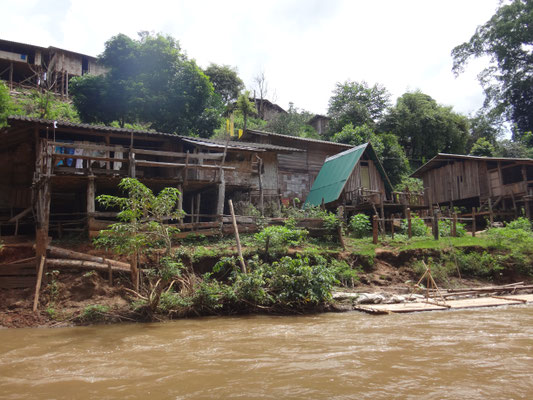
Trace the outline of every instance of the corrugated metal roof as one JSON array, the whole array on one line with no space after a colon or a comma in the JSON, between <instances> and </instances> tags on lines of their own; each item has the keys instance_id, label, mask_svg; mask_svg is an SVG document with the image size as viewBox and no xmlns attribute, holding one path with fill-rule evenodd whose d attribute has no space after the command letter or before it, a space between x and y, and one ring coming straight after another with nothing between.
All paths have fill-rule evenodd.
<instances>
[{"instance_id":1,"label":"corrugated metal roof","mask_svg":"<svg viewBox=\"0 0 533 400\"><path fill-rule=\"evenodd\" d=\"M368 150L368 156L373 160L384 181L387 190L392 190L392 187L384 170L370 143L366 143L332 156L326 159L317 177L314 182L310 192L304 204L317 205L322 204L322 200L326 204L337 200L341 194L347 181L364 152Z\"/></svg>"},{"instance_id":2,"label":"corrugated metal roof","mask_svg":"<svg viewBox=\"0 0 533 400\"><path fill-rule=\"evenodd\" d=\"M250 142L245 142L234 140L230 140L228 143L228 149L234 149L252 151L266 151L289 152L301 152L304 150L280 146L266 144ZM222 140L187 137L182 137L184 141L197 145L202 146L216 148L224 148L226 145L226 141Z\"/></svg>"},{"instance_id":3,"label":"corrugated metal roof","mask_svg":"<svg viewBox=\"0 0 533 400\"><path fill-rule=\"evenodd\" d=\"M521 158L499 157L487 157L479 156L463 155L443 153L438 153L438 154L410 175L416 178L421 178L424 173L430 170L441 167L442 165L454 160L462 160L485 161L492 161L496 162L501 161L506 162L520 162L533 163L533 159L529 158Z\"/></svg>"},{"instance_id":4,"label":"corrugated metal roof","mask_svg":"<svg viewBox=\"0 0 533 400\"><path fill-rule=\"evenodd\" d=\"M57 123L58 128L73 128L91 131L108 132L127 134L138 134L152 136L161 136L174 139L180 139L195 145L216 148L224 148L227 142L223 140L197 138L147 130L135 130L124 128L119 128L100 125L95 125L58 120ZM259 143L236 141L230 141L227 148L248 151L267 151L290 152L301 152L302 150L294 148ZM43 119L23 116L10 116L7 120L12 121L35 122L53 127L54 120Z\"/></svg>"},{"instance_id":5,"label":"corrugated metal roof","mask_svg":"<svg viewBox=\"0 0 533 400\"><path fill-rule=\"evenodd\" d=\"M307 138L297 137L299 136L293 136L276 133L247 129L247 133L265 136L272 136L287 139L298 141L327 144L329 145L333 145L346 148L350 148L353 146L345 144L327 141L323 140Z\"/></svg>"}]
</instances>

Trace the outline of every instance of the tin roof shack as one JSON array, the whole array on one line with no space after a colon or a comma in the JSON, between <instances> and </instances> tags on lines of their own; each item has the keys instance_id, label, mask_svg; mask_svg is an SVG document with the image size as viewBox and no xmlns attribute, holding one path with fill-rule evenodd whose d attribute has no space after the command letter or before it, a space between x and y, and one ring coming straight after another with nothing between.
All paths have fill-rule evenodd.
<instances>
[{"instance_id":1,"label":"tin roof shack","mask_svg":"<svg viewBox=\"0 0 533 400\"><path fill-rule=\"evenodd\" d=\"M330 117L318 114L315 114L308 122L308 124L314 128L320 136L324 135L327 131L329 127L329 122L332 121Z\"/></svg>"},{"instance_id":2,"label":"tin roof shack","mask_svg":"<svg viewBox=\"0 0 533 400\"><path fill-rule=\"evenodd\" d=\"M241 140L256 143L268 144L299 149L301 152L281 153L277 154L278 166L278 175L277 180L278 184L276 192L271 194L281 196L283 202L289 204L292 199L297 198L302 200L306 198L323 164L327 157L337 154L352 147L349 145L313 139L304 138L254 130L247 130Z\"/></svg>"},{"instance_id":3,"label":"tin roof shack","mask_svg":"<svg viewBox=\"0 0 533 400\"><path fill-rule=\"evenodd\" d=\"M525 207L526 216L531 219L531 212L533 188L533 159L482 157L440 153L425 164L411 175L422 179L426 188L426 202L430 207L439 206L463 206L471 208L481 207L478 211L478 215L489 215L491 222L494 215L519 215L521 207Z\"/></svg>"},{"instance_id":4,"label":"tin roof shack","mask_svg":"<svg viewBox=\"0 0 533 400\"><path fill-rule=\"evenodd\" d=\"M385 203L392 204L392 186L377 156L370 143L366 143L327 158L320 171L304 204L319 206L323 204L328 208L335 208L341 205L348 211L362 211L372 209L377 212L376 206L385 208Z\"/></svg>"},{"instance_id":5,"label":"tin roof shack","mask_svg":"<svg viewBox=\"0 0 533 400\"><path fill-rule=\"evenodd\" d=\"M6 81L11 89L16 85L32 88L42 87L59 94L68 97L69 80L74 76L81 76L87 73L97 75L105 73L105 68L97 63L97 58L82 54L54 47L43 47L0 39L0 78Z\"/></svg>"},{"instance_id":6,"label":"tin roof shack","mask_svg":"<svg viewBox=\"0 0 533 400\"><path fill-rule=\"evenodd\" d=\"M274 190L277 184L277 154L299 150L272 145L192 138L150 131L139 131L58 121L54 128L54 121L23 117L11 117L8 121L10 126L0 132L0 226L4 235L22 232L29 232L37 224L37 236L60 235L64 232L89 230L92 235L107 226L116 214L99 208L94 199L98 194L119 194L117 186L121 179L128 176L137 178L153 190L158 191L165 187L178 187L183 193L180 206L188 215L179 226L183 229L200 226L218 226L228 198L260 190L261 183L266 190ZM260 176L258 157L263 161Z\"/></svg>"}]
</instances>

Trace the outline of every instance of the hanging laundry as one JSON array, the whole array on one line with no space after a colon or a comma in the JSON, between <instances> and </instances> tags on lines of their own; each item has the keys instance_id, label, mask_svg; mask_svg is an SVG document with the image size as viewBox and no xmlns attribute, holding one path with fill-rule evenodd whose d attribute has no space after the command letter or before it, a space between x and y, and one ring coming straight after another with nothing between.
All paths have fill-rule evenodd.
<instances>
[{"instance_id":1,"label":"hanging laundry","mask_svg":"<svg viewBox=\"0 0 533 400\"><path fill-rule=\"evenodd\" d=\"M76 161L75 168L80 169L84 168L83 167L83 159L76 159ZM83 155L83 150L84 149L76 148L74 152L74 154L78 156ZM75 142L78 143L80 142Z\"/></svg>"}]
</instances>

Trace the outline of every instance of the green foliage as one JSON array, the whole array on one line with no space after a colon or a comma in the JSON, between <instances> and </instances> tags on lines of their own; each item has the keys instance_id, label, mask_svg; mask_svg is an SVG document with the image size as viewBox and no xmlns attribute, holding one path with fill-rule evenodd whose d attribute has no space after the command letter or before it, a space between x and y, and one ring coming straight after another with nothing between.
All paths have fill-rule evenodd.
<instances>
[{"instance_id":1,"label":"green foliage","mask_svg":"<svg viewBox=\"0 0 533 400\"><path fill-rule=\"evenodd\" d=\"M349 81L342 83L337 83L329 102L328 109L328 114L332 119L329 125L331 133L340 132L344 126L351 124L356 127L366 124L372 127L381 117L389 104L390 94L383 85L376 84L371 87L364 81L359 82Z\"/></svg>"},{"instance_id":2,"label":"green foliage","mask_svg":"<svg viewBox=\"0 0 533 400\"><path fill-rule=\"evenodd\" d=\"M330 263L329 266L336 280L344 286L349 286L353 287L355 282L359 280L359 275L362 271L360 267L356 269L352 268L346 261L333 259Z\"/></svg>"},{"instance_id":3,"label":"green foliage","mask_svg":"<svg viewBox=\"0 0 533 400\"><path fill-rule=\"evenodd\" d=\"M102 320L106 318L106 315L109 311L109 307L104 305L92 304L85 307L80 315L80 319L85 322L94 322Z\"/></svg>"},{"instance_id":4,"label":"green foliage","mask_svg":"<svg viewBox=\"0 0 533 400\"><path fill-rule=\"evenodd\" d=\"M380 131L392 133L398 137L400 145L408 150L408 157L417 161L431 158L440 152L464 154L466 147L469 127L467 118L454 112L450 107L439 105L433 98L419 91L405 93L397 99L396 105L389 110L379 127Z\"/></svg>"},{"instance_id":5,"label":"green foliage","mask_svg":"<svg viewBox=\"0 0 533 400\"><path fill-rule=\"evenodd\" d=\"M97 202L105 208L119 209L118 218L121 222L112 225L110 229L101 231L99 235L94 241L95 245L102 248L109 249L121 254L133 254L151 247L165 247L167 256L170 252L172 234L179 230L164 223L170 219L177 220L184 214L177 209L177 204L180 193L176 188L164 188L156 197L151 190L134 178L123 178L118 187L127 193L129 197L122 197L107 195L101 195L96 198Z\"/></svg>"},{"instance_id":6,"label":"green foliage","mask_svg":"<svg viewBox=\"0 0 533 400\"><path fill-rule=\"evenodd\" d=\"M508 229L514 229L512 230L521 229L525 231L530 232L532 231L532 227L531 220L530 222L527 218L521 217L518 218L510 222L506 223L505 227Z\"/></svg>"},{"instance_id":7,"label":"green foliage","mask_svg":"<svg viewBox=\"0 0 533 400\"><path fill-rule=\"evenodd\" d=\"M313 136L313 131L316 136L317 135L313 128L307 122L312 118L313 114L304 110L298 110L291 101L287 113L280 113L267 123L265 130L287 135L303 137Z\"/></svg>"},{"instance_id":8,"label":"green foliage","mask_svg":"<svg viewBox=\"0 0 533 400\"><path fill-rule=\"evenodd\" d=\"M400 145L396 136L388 133L376 134L373 128L367 124L355 127L350 123L332 137L332 141L342 143L349 144L355 146L370 142L385 170L392 184L396 185L409 170L409 164L404 150Z\"/></svg>"},{"instance_id":9,"label":"green foliage","mask_svg":"<svg viewBox=\"0 0 533 400\"><path fill-rule=\"evenodd\" d=\"M495 278L504 268L501 262L502 260L502 255L493 255L484 250L482 253L472 252L466 253L459 250L456 254L457 265L462 274L464 275L481 278Z\"/></svg>"},{"instance_id":10,"label":"green foliage","mask_svg":"<svg viewBox=\"0 0 533 400\"><path fill-rule=\"evenodd\" d=\"M479 156L492 157L495 155L495 149L493 145L486 139L482 137L477 140L472 147L471 151L470 149L470 154L475 156Z\"/></svg>"},{"instance_id":11,"label":"green foliage","mask_svg":"<svg viewBox=\"0 0 533 400\"><path fill-rule=\"evenodd\" d=\"M485 108L490 108L514 122L517 128L515 140L524 132L533 130L533 116L531 112L533 103L533 65L531 61L533 56L531 25L533 10L533 3L529 0L514 0L509 2L501 2L499 7L489 21L477 28L475 34L466 42L454 48L452 54L454 61L453 69L456 74L463 72L465 66L471 58L485 57L489 59L489 64L478 76L486 95Z\"/></svg>"},{"instance_id":12,"label":"green foliage","mask_svg":"<svg viewBox=\"0 0 533 400\"><path fill-rule=\"evenodd\" d=\"M327 301L331 299L331 289L335 281L332 271L323 264L310 265L308 259L304 258L296 258L284 257L278 262L274 262L272 265L271 273L268 277L269 286L277 301L285 305L294 306L308 304L318 304Z\"/></svg>"},{"instance_id":13,"label":"green foliage","mask_svg":"<svg viewBox=\"0 0 533 400\"><path fill-rule=\"evenodd\" d=\"M527 220L520 219L515 222L510 224L503 228L490 228L487 233L489 239L492 247L499 249L511 249L517 252L533 253L533 233L531 230L531 226Z\"/></svg>"},{"instance_id":14,"label":"green foliage","mask_svg":"<svg viewBox=\"0 0 533 400\"><path fill-rule=\"evenodd\" d=\"M257 110L254 103L250 102L250 95L249 91L246 91L238 97L236 104L236 112L242 116L243 120L243 129L245 132L248 128L248 118L252 116L257 115Z\"/></svg>"},{"instance_id":15,"label":"green foliage","mask_svg":"<svg viewBox=\"0 0 533 400\"><path fill-rule=\"evenodd\" d=\"M372 230L372 227L369 216L365 214L356 214L351 217L349 226L351 231L356 238L362 238L370 234Z\"/></svg>"},{"instance_id":16,"label":"green foliage","mask_svg":"<svg viewBox=\"0 0 533 400\"><path fill-rule=\"evenodd\" d=\"M439 229L439 236L442 237L448 237L452 236L452 228L453 224L452 220L448 219L444 219L446 220L440 220L438 221ZM456 225L456 233L457 237L462 237L466 235L466 232L465 225L461 223L457 222Z\"/></svg>"},{"instance_id":17,"label":"green foliage","mask_svg":"<svg viewBox=\"0 0 533 400\"><path fill-rule=\"evenodd\" d=\"M4 83L4 82L0 80L0 128L7 126L7 118L11 113L13 107L8 87Z\"/></svg>"},{"instance_id":18,"label":"green foliage","mask_svg":"<svg viewBox=\"0 0 533 400\"><path fill-rule=\"evenodd\" d=\"M302 243L308 235L308 231L293 228L285 226L274 225L266 227L256 234L254 236L256 244L266 250L267 245L268 243L268 251L274 253L281 252L289 246L296 246Z\"/></svg>"},{"instance_id":19,"label":"green foliage","mask_svg":"<svg viewBox=\"0 0 533 400\"><path fill-rule=\"evenodd\" d=\"M219 94L224 104L227 105L231 102L236 100L239 94L244 87L244 83L238 75L237 70L228 65L219 65L212 63L204 70L205 75L208 76L214 88L215 93Z\"/></svg>"},{"instance_id":20,"label":"green foliage","mask_svg":"<svg viewBox=\"0 0 533 400\"><path fill-rule=\"evenodd\" d=\"M223 105L218 94L214 99L214 89L208 78L193 60L189 60L182 51L177 40L160 34L152 35L141 31L138 41L120 33L106 42L104 51L99 60L108 70L104 76L96 76L86 75L72 80L71 91L73 101L84 122L101 122L107 124L117 120L122 128L126 123L149 122L154 130L168 132L177 132L184 135L210 136L219 123L219 116Z\"/></svg>"},{"instance_id":21,"label":"green foliage","mask_svg":"<svg viewBox=\"0 0 533 400\"><path fill-rule=\"evenodd\" d=\"M411 220L411 228L412 236L419 236L421 237L430 235L430 230L426 225L423 219L416 215L412 215ZM402 219L401 224L401 229L402 233L408 233L408 223L407 219Z\"/></svg>"},{"instance_id":22,"label":"green foliage","mask_svg":"<svg viewBox=\"0 0 533 400\"><path fill-rule=\"evenodd\" d=\"M419 193L424 191L424 185L422 180L418 178L415 178L407 176L403 176L400 182L393 188L397 191L406 192L419 192Z\"/></svg>"}]
</instances>

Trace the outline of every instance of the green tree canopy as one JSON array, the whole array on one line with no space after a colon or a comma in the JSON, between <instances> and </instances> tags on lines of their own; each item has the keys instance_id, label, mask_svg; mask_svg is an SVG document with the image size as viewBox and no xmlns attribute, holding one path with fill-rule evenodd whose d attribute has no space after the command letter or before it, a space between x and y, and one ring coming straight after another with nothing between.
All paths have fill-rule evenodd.
<instances>
[{"instance_id":1,"label":"green tree canopy","mask_svg":"<svg viewBox=\"0 0 533 400\"><path fill-rule=\"evenodd\" d=\"M481 136L474 144L470 152L471 155L478 156L493 157L495 154L495 149L493 145L486 139L482 137Z\"/></svg>"},{"instance_id":2,"label":"green tree canopy","mask_svg":"<svg viewBox=\"0 0 533 400\"><path fill-rule=\"evenodd\" d=\"M307 122L312 118L313 114L304 110L300 110L294 106L294 103L290 102L287 113L280 113L267 123L266 129L274 132L293 136L312 137L317 135L315 130Z\"/></svg>"},{"instance_id":3,"label":"green tree canopy","mask_svg":"<svg viewBox=\"0 0 533 400\"><path fill-rule=\"evenodd\" d=\"M142 31L137 41L121 33L107 41L100 61L108 70L105 76L94 76L88 75L73 79L71 90L73 101L83 121L109 123L117 120L123 127L126 123L149 122L151 128L161 131L209 136L218 124L222 103L213 98L214 91L209 79L196 64L193 60L188 60L175 39L161 34L153 35Z\"/></svg>"},{"instance_id":4,"label":"green tree canopy","mask_svg":"<svg viewBox=\"0 0 533 400\"><path fill-rule=\"evenodd\" d=\"M468 61L472 58L488 56L491 64L480 73L479 78L486 94L485 107L493 108L516 124L518 135L533 128L533 0L514 0L510 2L502 2L493 17L483 25L477 28L470 40L454 48L452 54L454 60L453 71L457 74L461 73Z\"/></svg>"},{"instance_id":5,"label":"green tree canopy","mask_svg":"<svg viewBox=\"0 0 533 400\"><path fill-rule=\"evenodd\" d=\"M468 135L468 118L452 111L451 107L441 106L431 97L419 91L404 93L397 101L395 107L391 108L379 126L380 131L394 133L398 138L400 143L406 150L407 156L415 161L421 162L430 158L441 152L465 154Z\"/></svg>"},{"instance_id":6,"label":"green tree canopy","mask_svg":"<svg viewBox=\"0 0 533 400\"><path fill-rule=\"evenodd\" d=\"M231 102L236 100L241 92L244 88L244 83L238 75L237 70L227 65L219 65L212 63L203 71L209 78L214 88L215 93L219 94L224 104L227 105Z\"/></svg>"},{"instance_id":7,"label":"green tree canopy","mask_svg":"<svg viewBox=\"0 0 533 400\"><path fill-rule=\"evenodd\" d=\"M328 114L332 119L329 125L329 130L332 135L341 131L344 126L351 123L354 126L359 126L365 124L372 126L381 118L384 112L389 105L390 99L390 95L384 86L377 84L370 86L364 81L359 82L349 81L342 83L337 83L336 87L329 101Z\"/></svg>"},{"instance_id":8,"label":"green tree canopy","mask_svg":"<svg viewBox=\"0 0 533 400\"><path fill-rule=\"evenodd\" d=\"M371 143L387 174L392 185L397 185L409 171L409 164L403 148L399 144L398 139L394 134L386 133L376 134L372 128L365 124L361 126L354 127L352 124L348 124L338 133L333 136L332 141L339 143L349 144L355 146L368 142Z\"/></svg>"}]
</instances>

